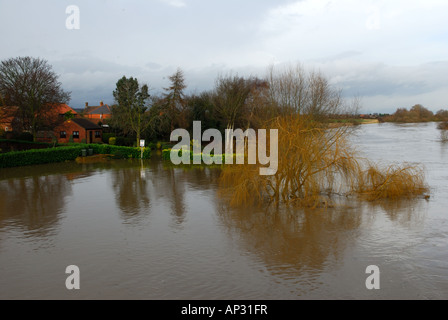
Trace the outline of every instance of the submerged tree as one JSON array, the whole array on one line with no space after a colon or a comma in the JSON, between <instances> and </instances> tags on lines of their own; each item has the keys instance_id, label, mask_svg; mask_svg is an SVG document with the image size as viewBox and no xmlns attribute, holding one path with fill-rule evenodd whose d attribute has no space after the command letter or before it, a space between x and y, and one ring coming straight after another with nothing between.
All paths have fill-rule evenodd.
<instances>
[{"instance_id":1,"label":"submerged tree","mask_svg":"<svg viewBox=\"0 0 448 320\"><path fill-rule=\"evenodd\" d=\"M37 132L41 129L49 129L48 116L54 108L63 103L67 103L70 99L70 93L63 90L62 85L58 80L58 76L52 69L48 62L39 58L25 57L18 57L2 61L0 64L0 93L4 105L14 107L9 109L9 115L16 118L24 131L30 131L35 139Z\"/></svg>"},{"instance_id":2,"label":"submerged tree","mask_svg":"<svg viewBox=\"0 0 448 320\"><path fill-rule=\"evenodd\" d=\"M116 83L116 88L113 92L117 105L112 108L112 115L111 124L119 128L128 133L135 133L138 146L141 135L150 124L151 119L149 114L147 112L148 107L147 102L150 97L148 87L146 84L140 87L137 79L132 77L130 78L123 77Z\"/></svg>"},{"instance_id":3,"label":"submerged tree","mask_svg":"<svg viewBox=\"0 0 448 320\"><path fill-rule=\"evenodd\" d=\"M392 166L381 168L361 158L352 147L349 137L352 131L348 126L330 128L324 119L329 116L346 111L347 106L341 97L339 90L331 87L321 74L312 73L308 75L300 67L277 73L271 69L268 79L267 97L258 100L260 104L265 103L267 109L277 110L278 116L267 120L263 126L269 133L271 129L278 130L278 157L276 165L277 169L273 175L259 175L261 165L248 164L224 166L221 177L221 185L224 191L230 193L233 205L269 202L295 204L304 207L326 206L332 195L342 195L347 196L356 195L369 200L389 198L413 197L427 191L422 169L411 165ZM272 150L268 144L265 150ZM354 107L358 106L355 99ZM267 144L272 143L267 139Z\"/></svg>"},{"instance_id":4,"label":"submerged tree","mask_svg":"<svg viewBox=\"0 0 448 320\"><path fill-rule=\"evenodd\" d=\"M226 192L231 192L232 204L237 205L268 202L294 204L304 207L312 207L327 206L332 196L337 195L349 196L356 195L369 200L375 200L387 198L395 199L405 197L414 197L427 191L422 168L417 166L404 164L397 166L391 166L382 168L361 158L356 152L348 139L349 127L342 127L330 129L315 121L308 115L300 115L281 116L266 124L266 128L278 130L278 165L276 173L271 176L263 176L259 174L259 165L253 165L247 164L224 167L222 171L221 182Z\"/></svg>"}]
</instances>

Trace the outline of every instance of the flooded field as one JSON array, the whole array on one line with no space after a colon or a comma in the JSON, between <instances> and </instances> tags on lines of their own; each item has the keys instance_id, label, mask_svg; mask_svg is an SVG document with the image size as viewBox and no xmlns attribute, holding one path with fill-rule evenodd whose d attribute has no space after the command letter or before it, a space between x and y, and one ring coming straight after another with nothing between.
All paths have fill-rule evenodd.
<instances>
[{"instance_id":1,"label":"flooded field","mask_svg":"<svg viewBox=\"0 0 448 320\"><path fill-rule=\"evenodd\" d=\"M291 208L229 208L227 200L218 195L219 168L175 168L157 157L144 162L119 160L101 164L62 163L0 170L0 299L325 299L448 299L448 143L442 143L435 123L421 124L371 124L359 126L354 141L360 152L370 159L385 163L420 163L424 165L431 198L401 201L373 203L352 201L342 206L324 210L302 210ZM80 267L81 290L67 291L65 268L71 264ZM374 264L380 268L381 290L366 290L366 267Z\"/></svg>"}]
</instances>

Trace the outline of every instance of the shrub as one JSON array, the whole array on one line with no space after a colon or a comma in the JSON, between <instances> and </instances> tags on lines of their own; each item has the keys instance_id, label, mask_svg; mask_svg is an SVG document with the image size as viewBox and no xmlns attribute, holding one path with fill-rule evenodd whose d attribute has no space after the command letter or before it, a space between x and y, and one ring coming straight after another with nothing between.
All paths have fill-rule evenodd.
<instances>
[{"instance_id":1,"label":"shrub","mask_svg":"<svg viewBox=\"0 0 448 320\"><path fill-rule=\"evenodd\" d=\"M171 149L165 149L163 150L162 151L162 159L165 160L170 160L170 155Z\"/></svg>"},{"instance_id":2,"label":"shrub","mask_svg":"<svg viewBox=\"0 0 448 320\"><path fill-rule=\"evenodd\" d=\"M112 137L115 137L115 134L111 133L103 133L102 138L103 143L109 143L109 139Z\"/></svg>"},{"instance_id":3,"label":"shrub","mask_svg":"<svg viewBox=\"0 0 448 320\"><path fill-rule=\"evenodd\" d=\"M129 158L140 159L141 155L141 149L139 148L124 147L99 144L77 144L72 146L68 146L46 149L11 152L0 154L0 168L12 167L29 165L49 163L68 161L74 160L82 154L81 149L93 149L93 154L108 154L112 155L117 159ZM152 151L148 148L145 148L143 154L143 159L149 159Z\"/></svg>"},{"instance_id":4,"label":"shrub","mask_svg":"<svg viewBox=\"0 0 448 320\"><path fill-rule=\"evenodd\" d=\"M15 134L14 133L14 138L17 140L32 142L34 141L34 138L32 134L28 132L21 132L23 133Z\"/></svg>"},{"instance_id":5,"label":"shrub","mask_svg":"<svg viewBox=\"0 0 448 320\"><path fill-rule=\"evenodd\" d=\"M110 137L108 140L109 145L116 145L116 137Z\"/></svg>"},{"instance_id":6,"label":"shrub","mask_svg":"<svg viewBox=\"0 0 448 320\"><path fill-rule=\"evenodd\" d=\"M152 150L156 149L156 143L152 142L148 142L150 143L147 143L147 148L150 148Z\"/></svg>"},{"instance_id":7,"label":"shrub","mask_svg":"<svg viewBox=\"0 0 448 320\"><path fill-rule=\"evenodd\" d=\"M43 142L38 142L22 140L12 139L0 139L0 143L13 143L31 145L41 146L45 146L49 147L51 144Z\"/></svg>"},{"instance_id":8,"label":"shrub","mask_svg":"<svg viewBox=\"0 0 448 320\"><path fill-rule=\"evenodd\" d=\"M271 176L260 176L259 171L260 165L227 165L223 168L220 180L220 184L223 192L230 194L232 205L243 205L266 202L292 204L302 207L310 207L327 206L332 195L357 195L368 200L375 200L385 198L391 198L410 197L422 194L427 190L424 180L423 171L417 167L409 166L378 168L359 157L349 142L348 138L350 131L349 127L329 129L313 121L308 116L298 116L279 117L265 127L278 130L278 167L276 173Z\"/></svg>"},{"instance_id":9,"label":"shrub","mask_svg":"<svg viewBox=\"0 0 448 320\"><path fill-rule=\"evenodd\" d=\"M448 121L448 110L444 110L442 109L438 111L435 116L436 118L436 120L441 121Z\"/></svg>"},{"instance_id":10,"label":"shrub","mask_svg":"<svg viewBox=\"0 0 448 320\"><path fill-rule=\"evenodd\" d=\"M408 165L396 166L392 166L382 169L375 165L368 165L370 166L359 175L359 182L356 191L363 197L370 201L381 199L392 199L412 197L423 193L427 191L424 181L423 171L417 167Z\"/></svg>"},{"instance_id":11,"label":"shrub","mask_svg":"<svg viewBox=\"0 0 448 320\"><path fill-rule=\"evenodd\" d=\"M163 149L162 152L162 159L165 160L171 160L171 150L173 149ZM192 163L194 153L190 150L191 151L188 151L191 162ZM178 155L181 157L183 153L183 150L181 149L178 150ZM222 158L222 163L225 163L225 156L223 153ZM213 154L210 155L213 156ZM202 153L201 156L202 158Z\"/></svg>"},{"instance_id":12,"label":"shrub","mask_svg":"<svg viewBox=\"0 0 448 320\"><path fill-rule=\"evenodd\" d=\"M92 148L95 155L96 154L109 154L114 156L114 158L121 159L125 158L129 158L140 159L141 155L141 148L133 147L127 147L110 145L100 144L93 144L82 147L85 148ZM151 154L150 148L144 148L143 159L149 159Z\"/></svg>"},{"instance_id":13,"label":"shrub","mask_svg":"<svg viewBox=\"0 0 448 320\"><path fill-rule=\"evenodd\" d=\"M442 122L438 124L438 129L443 130L448 130L448 121L444 122Z\"/></svg>"},{"instance_id":14,"label":"shrub","mask_svg":"<svg viewBox=\"0 0 448 320\"><path fill-rule=\"evenodd\" d=\"M117 137L116 140L116 145L119 146L133 146L134 143L136 143L133 138L121 137Z\"/></svg>"},{"instance_id":15,"label":"shrub","mask_svg":"<svg viewBox=\"0 0 448 320\"><path fill-rule=\"evenodd\" d=\"M0 146L3 150L3 152L17 151L21 151L33 149L40 149L47 148L51 147L51 144L39 142L26 141L9 139L0 139Z\"/></svg>"},{"instance_id":16,"label":"shrub","mask_svg":"<svg viewBox=\"0 0 448 320\"><path fill-rule=\"evenodd\" d=\"M48 149L32 150L12 152L0 154L0 168L4 168L22 166L39 164L59 162L74 160L81 154L81 147L65 147L61 148L54 148Z\"/></svg>"}]
</instances>

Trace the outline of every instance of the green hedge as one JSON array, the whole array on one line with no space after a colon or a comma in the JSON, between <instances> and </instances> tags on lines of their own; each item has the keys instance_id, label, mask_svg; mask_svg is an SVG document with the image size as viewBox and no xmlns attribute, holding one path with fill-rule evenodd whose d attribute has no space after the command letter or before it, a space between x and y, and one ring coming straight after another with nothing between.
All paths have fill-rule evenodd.
<instances>
[{"instance_id":1,"label":"green hedge","mask_svg":"<svg viewBox=\"0 0 448 320\"><path fill-rule=\"evenodd\" d=\"M74 160L81 155L81 147L65 147L63 148L38 149L23 151L12 152L0 154L0 168L4 168L22 166L39 164L59 162Z\"/></svg>"},{"instance_id":2,"label":"green hedge","mask_svg":"<svg viewBox=\"0 0 448 320\"><path fill-rule=\"evenodd\" d=\"M49 147L53 145L54 144L42 142L37 142L25 140L9 139L0 139L0 144L1 142L8 143L15 143L38 145L47 146Z\"/></svg>"},{"instance_id":3,"label":"green hedge","mask_svg":"<svg viewBox=\"0 0 448 320\"><path fill-rule=\"evenodd\" d=\"M137 147L129 147L119 146L104 144L77 144L83 149L93 149L93 154L105 154L112 155L116 158L129 158L140 159L141 155L141 148ZM150 148L144 148L143 159L149 159L151 154Z\"/></svg>"},{"instance_id":4,"label":"green hedge","mask_svg":"<svg viewBox=\"0 0 448 320\"><path fill-rule=\"evenodd\" d=\"M44 149L12 152L0 154L0 168L4 168L39 164L59 162L75 160L78 157L82 155L82 149L93 149L93 154L108 154L120 159L129 158L140 159L141 155L141 148L124 147L96 144L77 144L79 145ZM149 159L151 152L150 148L145 148L143 154L143 159Z\"/></svg>"},{"instance_id":5,"label":"green hedge","mask_svg":"<svg viewBox=\"0 0 448 320\"><path fill-rule=\"evenodd\" d=\"M162 159L165 160L170 160L171 149L166 149L162 150ZM193 153L190 149L190 151L188 151L190 158L190 160L193 160ZM222 154L222 163L225 163L225 154ZM178 152L178 154L181 158L182 154L182 149L179 149ZM201 156L202 158L202 154L201 152ZM214 155L212 154L211 154L212 156Z\"/></svg>"}]
</instances>

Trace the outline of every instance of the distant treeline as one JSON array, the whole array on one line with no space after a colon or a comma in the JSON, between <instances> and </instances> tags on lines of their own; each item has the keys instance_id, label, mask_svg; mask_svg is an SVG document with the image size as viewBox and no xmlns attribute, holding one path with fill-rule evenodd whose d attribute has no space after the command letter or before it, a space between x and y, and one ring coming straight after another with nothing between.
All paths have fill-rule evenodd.
<instances>
[{"instance_id":1,"label":"distant treeline","mask_svg":"<svg viewBox=\"0 0 448 320\"><path fill-rule=\"evenodd\" d=\"M409 109L403 108L398 108L394 114L386 116L380 118L380 121L387 122L413 123L420 122L444 121L448 121L448 110L444 110L442 109L434 113L423 106L418 104Z\"/></svg>"}]
</instances>

